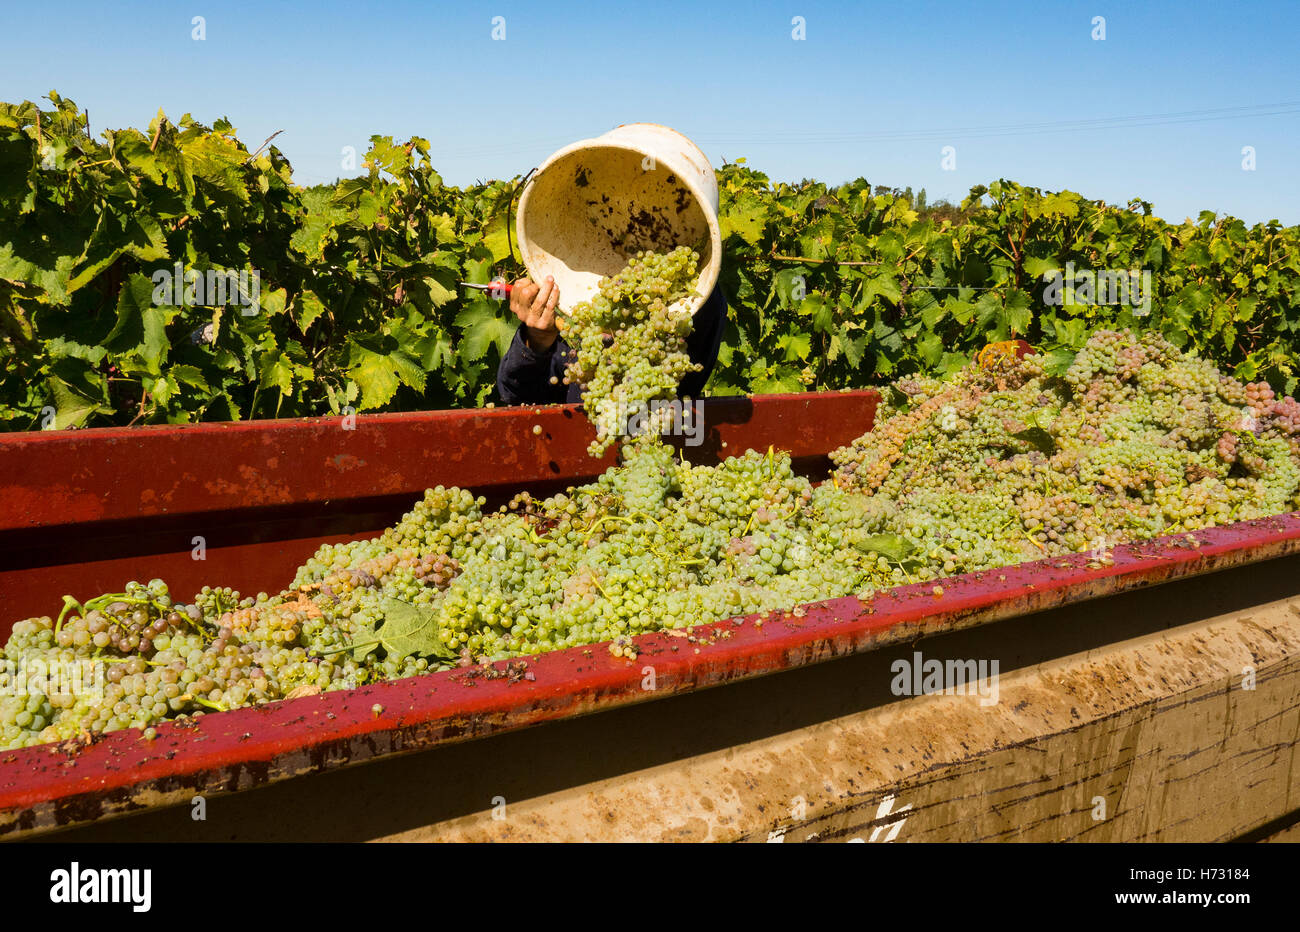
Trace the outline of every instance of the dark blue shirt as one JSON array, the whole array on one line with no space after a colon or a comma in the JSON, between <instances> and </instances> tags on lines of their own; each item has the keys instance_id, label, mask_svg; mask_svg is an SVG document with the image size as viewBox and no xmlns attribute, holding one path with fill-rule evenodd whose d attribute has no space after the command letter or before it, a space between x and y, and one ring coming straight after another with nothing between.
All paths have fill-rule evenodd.
<instances>
[{"instance_id":1,"label":"dark blue shirt","mask_svg":"<svg viewBox=\"0 0 1300 932\"><path fill-rule=\"evenodd\" d=\"M548 351L540 353L534 351L527 343L525 329L521 324L498 368L497 389L502 403L509 405L563 403L576 403L581 400L582 386L563 384L564 371L570 360L571 349L562 337L558 337ZM688 373L679 384L678 396L696 398L700 396L716 362L728 312L727 302L720 288L716 288L693 317L693 328L686 341L690 359L702 367L700 371ZM557 384L550 384L551 377L556 378Z\"/></svg>"}]
</instances>

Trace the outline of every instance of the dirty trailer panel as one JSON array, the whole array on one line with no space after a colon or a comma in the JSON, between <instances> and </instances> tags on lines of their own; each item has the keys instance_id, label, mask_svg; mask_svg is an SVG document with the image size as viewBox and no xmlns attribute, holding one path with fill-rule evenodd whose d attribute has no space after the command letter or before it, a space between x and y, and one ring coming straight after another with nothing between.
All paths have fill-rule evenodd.
<instances>
[{"instance_id":1,"label":"dirty trailer panel","mask_svg":"<svg viewBox=\"0 0 1300 932\"><path fill-rule=\"evenodd\" d=\"M79 842L142 836L159 840L456 841L515 840L978 841L1002 840L1197 841L1287 837L1271 822L1293 825L1296 794L1293 738L1300 723L1300 620L1286 580L1300 577L1300 557L1293 556L938 635L731 684L404 755L208 799L205 822L194 822L188 803L44 836ZM997 704L986 706L973 696L898 697L891 692L892 667L919 651L929 658L993 658L1001 661ZM1256 668L1255 690L1241 689L1241 669Z\"/></svg>"}]
</instances>

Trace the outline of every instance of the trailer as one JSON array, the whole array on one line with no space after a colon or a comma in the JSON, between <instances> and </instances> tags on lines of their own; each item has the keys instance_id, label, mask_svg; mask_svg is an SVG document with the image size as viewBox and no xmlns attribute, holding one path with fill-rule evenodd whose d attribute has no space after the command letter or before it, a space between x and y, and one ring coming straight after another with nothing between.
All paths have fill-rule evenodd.
<instances>
[{"instance_id":1,"label":"trailer","mask_svg":"<svg viewBox=\"0 0 1300 932\"><path fill-rule=\"evenodd\" d=\"M593 645L163 723L151 742L136 730L0 753L0 838L114 840L1122 841L1300 840L1300 512L1115 547L1104 561L1087 554L1045 560L667 633L639 635L635 660ZM461 485L499 505L524 489L540 496L592 478L614 461L586 456L593 430L576 406L544 407L52 432L0 436L0 636L20 618L57 612L64 596L117 591L125 580L162 576L181 599L204 584L277 592L321 542L368 538L394 522L430 485ZM790 451L802 475L825 477L828 452L870 429L879 396L865 391L706 400L702 443L681 453L701 464L769 445ZM980 689L934 691L922 674L936 665L977 670Z\"/></svg>"}]
</instances>

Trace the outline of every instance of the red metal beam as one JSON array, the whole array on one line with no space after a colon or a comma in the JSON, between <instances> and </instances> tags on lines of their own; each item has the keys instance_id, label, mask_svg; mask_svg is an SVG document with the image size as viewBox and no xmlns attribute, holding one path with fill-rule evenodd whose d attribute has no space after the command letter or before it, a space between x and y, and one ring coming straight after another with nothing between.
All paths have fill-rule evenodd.
<instances>
[{"instance_id":1,"label":"red metal beam","mask_svg":"<svg viewBox=\"0 0 1300 932\"><path fill-rule=\"evenodd\" d=\"M558 405L357 416L350 431L339 417L286 420L0 434L0 531L178 514L199 514L260 507L318 504L390 495L418 495L435 483L473 487L520 484L594 475L614 463L613 453L594 461L585 450L595 434L578 405ZM702 403L707 435L699 454L716 459L755 446L778 445L796 457L819 456L870 429L878 395L870 390L710 399Z\"/></svg>"},{"instance_id":2,"label":"red metal beam","mask_svg":"<svg viewBox=\"0 0 1300 932\"><path fill-rule=\"evenodd\" d=\"M1070 556L951 578L941 582L900 587L865 601L852 597L809 605L805 615L749 616L691 630L698 642L657 632L635 638L642 654L633 661L613 658L604 647L575 648L525 659L527 676L509 676L507 663L434 674L161 725L155 742L146 742L137 731L116 732L86 745L74 742L0 753L0 835L40 830L187 799L192 794L232 791L385 755L469 739L810 664L891 643L1300 552L1300 512L1115 548L1112 566L1089 568L1087 555ZM645 666L654 666L657 689L644 690Z\"/></svg>"}]
</instances>

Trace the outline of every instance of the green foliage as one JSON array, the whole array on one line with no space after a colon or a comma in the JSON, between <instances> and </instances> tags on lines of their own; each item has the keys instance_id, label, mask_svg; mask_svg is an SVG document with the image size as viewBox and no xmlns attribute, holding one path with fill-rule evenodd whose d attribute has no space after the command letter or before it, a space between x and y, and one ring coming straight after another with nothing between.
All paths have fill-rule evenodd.
<instances>
[{"instance_id":1,"label":"green foliage","mask_svg":"<svg viewBox=\"0 0 1300 932\"><path fill-rule=\"evenodd\" d=\"M456 658L456 652L449 649L440 641L433 611L397 598L387 597L382 602L384 620L376 630L363 628L357 631L354 642L348 646L354 660L361 661L377 647L382 647L390 660L401 660L414 655L436 656L448 660Z\"/></svg>"},{"instance_id":2,"label":"green foliage","mask_svg":"<svg viewBox=\"0 0 1300 932\"><path fill-rule=\"evenodd\" d=\"M1121 209L1069 192L1049 193L1003 180L974 188L962 206L914 204L906 192L871 186L863 178L835 188L816 182L776 183L739 162L718 170L724 250L723 286L733 303L732 321L710 388L715 392L780 391L799 387L818 390L868 386L912 372L951 373L987 343L1021 337L1049 355L1060 371L1095 330L1116 327L1157 330L1181 348L1212 360L1239 379L1265 379L1289 394L1297 383L1297 334L1300 330L1300 229L1272 222L1248 227L1240 220L1205 214L1176 226L1152 216L1150 204L1136 200ZM1148 314L1127 304L1045 303L1046 276L1068 267L1078 270L1151 271L1152 296Z\"/></svg>"},{"instance_id":3,"label":"green foliage","mask_svg":"<svg viewBox=\"0 0 1300 932\"><path fill-rule=\"evenodd\" d=\"M176 124L160 113L145 132L129 129L88 136L86 116L52 92L53 110L0 103L0 430L336 414L349 404L362 411L480 404L491 390L495 366L513 331L501 309L477 297L461 302L455 282L517 272L504 241L512 183L499 181L464 189L445 186L429 164L427 141L373 137L362 177L344 180L331 189L300 189L292 183L291 169L276 147L250 154L225 119L208 128L185 116ZM184 271L258 274L261 301L255 310L233 293L221 296L174 287L178 263Z\"/></svg>"},{"instance_id":4,"label":"green foliage","mask_svg":"<svg viewBox=\"0 0 1300 932\"><path fill-rule=\"evenodd\" d=\"M52 91L52 109L0 103L0 429L243 419L479 405L491 395L497 364L515 329L508 308L455 284L518 276L511 212L518 179L458 188L445 185L430 164L427 141L373 136L362 176L308 189L294 185L289 164L274 146L250 153L226 119L207 128L186 115L175 123L160 112L145 131L125 128L90 137L84 112ZM709 389L716 394L872 386L911 372L952 373L988 342L1023 337L1044 351L1060 372L1093 331L1109 327L1151 328L1245 380L1265 379L1287 393L1296 388L1300 292L1300 228L1203 215L1178 225L1163 222L1140 200L1118 209L1070 192L1047 193L1005 181L975 188L959 207L858 180L842 185L773 183L741 162L719 168L724 261L721 283L731 303L731 320ZM1069 264L1080 270L1151 270L1154 295L1146 317L1126 305L1045 304L1043 276ZM235 295L193 294L164 284L181 269L260 276L260 307L251 314Z\"/></svg>"}]
</instances>

